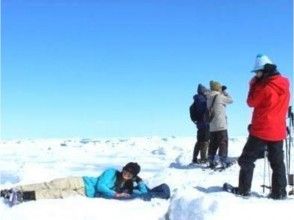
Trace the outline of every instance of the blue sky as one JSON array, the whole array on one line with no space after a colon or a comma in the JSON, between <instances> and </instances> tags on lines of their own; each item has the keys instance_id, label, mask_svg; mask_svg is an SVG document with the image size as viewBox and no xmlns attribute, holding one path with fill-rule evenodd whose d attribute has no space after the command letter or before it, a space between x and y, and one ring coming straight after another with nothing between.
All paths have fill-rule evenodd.
<instances>
[{"instance_id":1,"label":"blue sky","mask_svg":"<svg viewBox=\"0 0 294 220\"><path fill-rule=\"evenodd\" d=\"M57 0L53 1L21 0L2 0L1 51L1 137L5 139L18 138L117 137L161 135L159 136L194 136L196 131L189 118L188 109L199 82L207 86L210 80L216 80L226 85L234 103L227 108L229 124L229 137L247 135L246 128L251 116L251 110L246 104L248 82L253 75L249 72L253 67L255 56L259 53L267 54L277 64L280 71L291 79L293 74L293 6L291 0L246 0L242 1L224 0L200 0L196 1L178 0L121 1L117 0Z\"/></svg>"}]
</instances>

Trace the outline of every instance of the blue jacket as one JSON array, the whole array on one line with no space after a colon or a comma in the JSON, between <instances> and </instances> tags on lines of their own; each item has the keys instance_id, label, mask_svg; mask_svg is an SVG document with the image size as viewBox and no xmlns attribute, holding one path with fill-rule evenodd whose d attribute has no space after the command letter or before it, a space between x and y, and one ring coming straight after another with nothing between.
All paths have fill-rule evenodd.
<instances>
[{"instance_id":1,"label":"blue jacket","mask_svg":"<svg viewBox=\"0 0 294 220\"><path fill-rule=\"evenodd\" d=\"M116 186L115 185L117 178L117 172L120 172L119 171L113 168L111 168L106 170L98 177L88 177L86 176L82 177L84 182L85 189L85 193L87 197L99 197L110 198L114 198L116 193L115 190ZM148 188L147 187L143 181L138 182L140 183L134 183L134 189L132 195L137 196L135 195L140 195L144 194L148 192Z\"/></svg>"},{"instance_id":2,"label":"blue jacket","mask_svg":"<svg viewBox=\"0 0 294 220\"><path fill-rule=\"evenodd\" d=\"M205 94L208 90L201 84L198 84L197 93L197 94L193 96L194 101L198 107L199 107L200 111L203 115L207 113L207 99ZM203 119L199 121L197 121L197 128L200 129L205 129L209 127L209 122L207 121L207 117L203 117Z\"/></svg>"}]
</instances>

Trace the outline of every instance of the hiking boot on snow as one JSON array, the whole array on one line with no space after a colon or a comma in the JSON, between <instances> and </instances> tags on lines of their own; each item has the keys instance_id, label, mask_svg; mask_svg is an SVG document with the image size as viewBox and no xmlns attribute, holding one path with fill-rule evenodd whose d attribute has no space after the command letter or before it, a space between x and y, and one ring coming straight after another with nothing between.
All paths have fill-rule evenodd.
<instances>
[{"instance_id":1,"label":"hiking boot on snow","mask_svg":"<svg viewBox=\"0 0 294 220\"><path fill-rule=\"evenodd\" d=\"M250 195L250 191L246 191L241 189L238 187L233 187L232 192L234 194L239 195L245 197L249 197Z\"/></svg>"},{"instance_id":2,"label":"hiking boot on snow","mask_svg":"<svg viewBox=\"0 0 294 220\"><path fill-rule=\"evenodd\" d=\"M190 163L193 164L199 164L199 160L197 158L193 158L192 162Z\"/></svg>"},{"instance_id":3,"label":"hiking boot on snow","mask_svg":"<svg viewBox=\"0 0 294 220\"><path fill-rule=\"evenodd\" d=\"M206 159L200 159L199 163L204 164L208 162L208 160Z\"/></svg>"},{"instance_id":4,"label":"hiking boot on snow","mask_svg":"<svg viewBox=\"0 0 294 220\"><path fill-rule=\"evenodd\" d=\"M193 159L192 162L192 164L204 164L208 162L208 160L206 159Z\"/></svg>"},{"instance_id":5,"label":"hiking boot on snow","mask_svg":"<svg viewBox=\"0 0 294 220\"><path fill-rule=\"evenodd\" d=\"M2 197L6 200L8 200L10 197L11 192L12 194L12 190L11 189L7 190L9 189L3 189L5 190L1 190L0 193L0 197Z\"/></svg>"},{"instance_id":6,"label":"hiking boot on snow","mask_svg":"<svg viewBox=\"0 0 294 220\"><path fill-rule=\"evenodd\" d=\"M287 194L286 190L280 190L277 192L272 192L267 196L270 198L276 200L283 200L287 198Z\"/></svg>"},{"instance_id":7,"label":"hiking boot on snow","mask_svg":"<svg viewBox=\"0 0 294 220\"><path fill-rule=\"evenodd\" d=\"M209 168L211 169L215 169L217 166L218 165L216 161L209 161Z\"/></svg>"},{"instance_id":8,"label":"hiking boot on snow","mask_svg":"<svg viewBox=\"0 0 294 220\"><path fill-rule=\"evenodd\" d=\"M237 194L235 195L239 195L245 197L249 197L250 196L250 192L246 191L246 192L241 191L238 187L234 187L232 191L232 193Z\"/></svg>"},{"instance_id":9,"label":"hiking boot on snow","mask_svg":"<svg viewBox=\"0 0 294 220\"><path fill-rule=\"evenodd\" d=\"M14 189L5 189L0 191L0 197L2 197L4 198L4 202L10 205L11 206L13 206L20 203L28 201L36 200L36 192L34 191L21 191L17 189L13 188Z\"/></svg>"},{"instance_id":10,"label":"hiking boot on snow","mask_svg":"<svg viewBox=\"0 0 294 220\"><path fill-rule=\"evenodd\" d=\"M10 191L11 190L3 189L5 190L0 190L0 197L6 198L9 197Z\"/></svg>"},{"instance_id":11,"label":"hiking boot on snow","mask_svg":"<svg viewBox=\"0 0 294 220\"><path fill-rule=\"evenodd\" d=\"M225 162L221 162L221 166L224 170L225 169L233 165L235 163L227 161Z\"/></svg>"},{"instance_id":12,"label":"hiking boot on snow","mask_svg":"<svg viewBox=\"0 0 294 220\"><path fill-rule=\"evenodd\" d=\"M231 185L227 183L224 183L223 188L225 191L238 195L246 197L250 196L250 192L246 191L246 192L239 189L239 187L234 187Z\"/></svg>"},{"instance_id":13,"label":"hiking boot on snow","mask_svg":"<svg viewBox=\"0 0 294 220\"><path fill-rule=\"evenodd\" d=\"M23 202L23 194L20 190L14 189L12 189L10 195L8 199L8 202L9 206L13 206L18 204L22 202Z\"/></svg>"}]
</instances>

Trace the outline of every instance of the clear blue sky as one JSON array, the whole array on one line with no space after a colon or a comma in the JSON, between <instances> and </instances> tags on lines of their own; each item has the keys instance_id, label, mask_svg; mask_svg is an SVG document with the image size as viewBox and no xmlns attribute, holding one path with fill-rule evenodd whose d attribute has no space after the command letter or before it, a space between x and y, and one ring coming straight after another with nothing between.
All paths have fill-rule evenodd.
<instances>
[{"instance_id":1,"label":"clear blue sky","mask_svg":"<svg viewBox=\"0 0 294 220\"><path fill-rule=\"evenodd\" d=\"M1 56L1 135L3 139L18 138L115 137L160 135L161 136L194 136L196 131L189 118L188 109L199 82L207 86L210 80L216 80L226 85L234 103L227 108L230 136L247 135L246 128L251 116L251 110L246 104L248 82L253 75L250 71L253 67L255 56L259 53L267 54L277 64L280 71L291 79L293 74L293 0L221 0L176 0L144 0L140 1L114 0L2 0Z\"/></svg>"}]
</instances>

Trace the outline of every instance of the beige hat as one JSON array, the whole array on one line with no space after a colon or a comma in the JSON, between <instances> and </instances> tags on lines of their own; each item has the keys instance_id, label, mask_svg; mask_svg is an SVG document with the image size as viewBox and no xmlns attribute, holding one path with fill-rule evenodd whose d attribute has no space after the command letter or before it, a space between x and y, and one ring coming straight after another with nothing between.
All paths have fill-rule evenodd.
<instances>
[{"instance_id":1,"label":"beige hat","mask_svg":"<svg viewBox=\"0 0 294 220\"><path fill-rule=\"evenodd\" d=\"M210 89L213 91L221 91L222 87L222 86L219 82L215 81L212 81L211 79L210 84Z\"/></svg>"}]
</instances>

